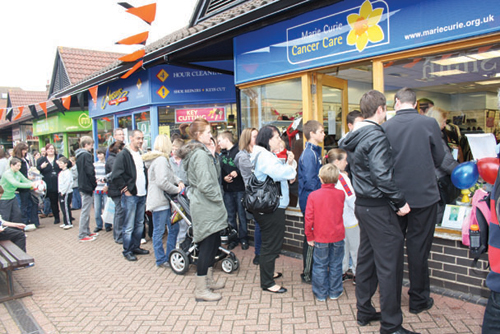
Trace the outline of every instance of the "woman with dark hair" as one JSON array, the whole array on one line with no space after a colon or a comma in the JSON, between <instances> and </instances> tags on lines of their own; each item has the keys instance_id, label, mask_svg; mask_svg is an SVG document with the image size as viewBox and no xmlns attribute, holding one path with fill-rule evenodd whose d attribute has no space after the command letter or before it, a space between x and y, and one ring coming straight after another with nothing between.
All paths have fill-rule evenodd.
<instances>
[{"instance_id":1,"label":"woman with dark hair","mask_svg":"<svg viewBox=\"0 0 500 334\"><path fill-rule=\"evenodd\" d=\"M34 224L38 228L40 225L38 215L38 208L37 204L33 199L30 192L30 189L23 188L19 188L16 197L18 197L23 218L22 221L25 225ZM23 142L19 142L14 148L13 152L13 156L21 160L21 167L20 171L23 176L29 179L28 173L30 166L28 161L26 155L29 149L28 145Z\"/></svg>"},{"instance_id":2,"label":"woman with dark hair","mask_svg":"<svg viewBox=\"0 0 500 334\"><path fill-rule=\"evenodd\" d=\"M269 176L274 182L278 182L281 189L281 195L279 208L272 213L259 215L258 219L261 231L261 235L262 243L260 255L260 278L262 290L274 293L285 293L287 289L276 284L275 279L281 277L282 273L274 273L275 261L279 254L284 240L285 224L285 210L289 203L289 198L288 181L296 178L296 171L293 166L294 156L292 152L288 152L285 164L272 152L279 149L281 140L279 131L276 127L267 125L259 130L251 156L251 160L254 165L254 172L255 176L258 180L263 182Z\"/></svg>"},{"instance_id":3,"label":"woman with dark hair","mask_svg":"<svg viewBox=\"0 0 500 334\"><path fill-rule=\"evenodd\" d=\"M123 233L124 211L121 205L121 197L122 195L120 189L112 182L108 182L108 195L113 201L115 205L115 213L113 223L113 236L116 243L123 244ZM106 179L111 181L111 174L112 170L117 154L122 150L125 145L123 141L118 140L110 145L109 150L109 154L105 166Z\"/></svg>"},{"instance_id":4,"label":"woman with dark hair","mask_svg":"<svg viewBox=\"0 0 500 334\"><path fill-rule=\"evenodd\" d=\"M57 163L57 154L54 145L49 143L45 147L46 152L46 156L39 158L37 162L37 169L42 173L43 179L47 185L47 198L49 198L52 212L54 216L54 224L59 224L60 222L58 199L58 176L60 169Z\"/></svg>"},{"instance_id":5,"label":"woman with dark hair","mask_svg":"<svg viewBox=\"0 0 500 334\"><path fill-rule=\"evenodd\" d=\"M193 231L193 241L199 244L199 256L197 264L197 271L195 297L197 301L217 301L222 298L221 294L211 291L224 288L224 284L215 282L213 278L213 266L217 251L221 243L220 232L228 226L226 209L224 205L220 181L220 167L219 160L208 148L212 143L211 125L204 119L198 117L189 127L189 134L193 140L179 149L178 155L183 161L189 183L191 187L188 195L190 203Z\"/></svg>"}]
</instances>

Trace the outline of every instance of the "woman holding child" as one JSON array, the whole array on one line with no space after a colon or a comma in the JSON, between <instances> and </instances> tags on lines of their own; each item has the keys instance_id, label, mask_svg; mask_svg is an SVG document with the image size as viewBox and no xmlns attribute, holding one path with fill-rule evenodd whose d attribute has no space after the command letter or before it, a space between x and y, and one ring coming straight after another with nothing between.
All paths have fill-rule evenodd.
<instances>
[{"instance_id":1,"label":"woman holding child","mask_svg":"<svg viewBox=\"0 0 500 334\"><path fill-rule=\"evenodd\" d=\"M275 265L275 261L278 256L282 246L284 238L285 226L285 210L289 203L289 199L288 180L294 180L297 172L293 166L294 158L292 151L288 153L288 157L284 165L277 156L271 152L278 150L281 142L279 131L276 127L268 125L259 130L251 156L251 160L254 165L254 173L256 178L260 181L264 181L268 176L276 182L280 182L281 192L280 204L278 209L272 213L259 215L258 219L261 230L261 235L262 243L260 257L260 278L262 290L274 293L285 293L287 289L276 284L275 279L281 277L281 273L274 274Z\"/></svg>"}]
</instances>

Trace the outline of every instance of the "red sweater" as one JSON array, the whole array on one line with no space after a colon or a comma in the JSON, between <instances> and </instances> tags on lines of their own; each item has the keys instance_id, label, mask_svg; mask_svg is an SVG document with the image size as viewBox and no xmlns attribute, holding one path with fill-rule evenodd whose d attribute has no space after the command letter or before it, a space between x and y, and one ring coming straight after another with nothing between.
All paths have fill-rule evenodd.
<instances>
[{"instance_id":1,"label":"red sweater","mask_svg":"<svg viewBox=\"0 0 500 334\"><path fill-rule=\"evenodd\" d=\"M305 214L305 233L308 241L313 241L323 243L333 243L341 241L345 238L345 230L342 217L344 206L345 195L342 190L336 189L335 184L322 184L321 188L311 193L308 198Z\"/></svg>"}]
</instances>

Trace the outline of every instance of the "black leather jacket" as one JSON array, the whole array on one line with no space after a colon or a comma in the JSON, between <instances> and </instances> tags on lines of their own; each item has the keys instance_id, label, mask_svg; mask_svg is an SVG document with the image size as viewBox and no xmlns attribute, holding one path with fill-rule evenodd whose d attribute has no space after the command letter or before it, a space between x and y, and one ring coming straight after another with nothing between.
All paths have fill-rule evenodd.
<instances>
[{"instance_id":1,"label":"black leather jacket","mask_svg":"<svg viewBox=\"0 0 500 334\"><path fill-rule=\"evenodd\" d=\"M395 210L404 206L406 202L404 195L397 187L394 181L394 172L393 168L394 164L391 152L391 148L384 131L380 125L370 120L364 120L360 127L349 133L341 143L341 147L348 152L351 170L353 177L352 183L357 197L356 203L365 206L377 206L389 203Z\"/></svg>"}]
</instances>

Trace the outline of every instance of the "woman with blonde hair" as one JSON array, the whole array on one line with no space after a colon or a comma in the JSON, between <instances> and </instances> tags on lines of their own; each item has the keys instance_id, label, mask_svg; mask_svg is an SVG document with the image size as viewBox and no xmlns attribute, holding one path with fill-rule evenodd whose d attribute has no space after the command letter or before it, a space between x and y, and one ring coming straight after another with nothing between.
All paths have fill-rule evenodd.
<instances>
[{"instance_id":1,"label":"woman with blonde hair","mask_svg":"<svg viewBox=\"0 0 500 334\"><path fill-rule=\"evenodd\" d=\"M452 156L450 147L448 146L444 131L441 132L442 138L442 143L445 153L445 157L439 167L435 168L436 176L438 180L438 184L440 193L440 200L438 203L438 208L437 223L440 224L443 216L446 204L450 204L458 197L459 193L458 189L453 184L451 180L451 174L458 163ZM442 131L446 125L446 123L448 112L438 107L433 107L427 112L426 116L433 118L436 120Z\"/></svg>"},{"instance_id":2,"label":"woman with blonde hair","mask_svg":"<svg viewBox=\"0 0 500 334\"><path fill-rule=\"evenodd\" d=\"M172 144L169 138L165 134L161 134L156 137L152 151L145 154L142 157L148 170L148 195L146 201L146 210L151 211L153 215L153 233L152 238L157 267L169 267L168 259L170 252L174 249L179 229L178 223L173 225L170 222L170 205L164 193L175 194L179 193L184 187L182 181L175 175L169 161ZM162 238L165 231L165 225L168 229L168 236L166 246L166 252L163 246Z\"/></svg>"}]
</instances>

